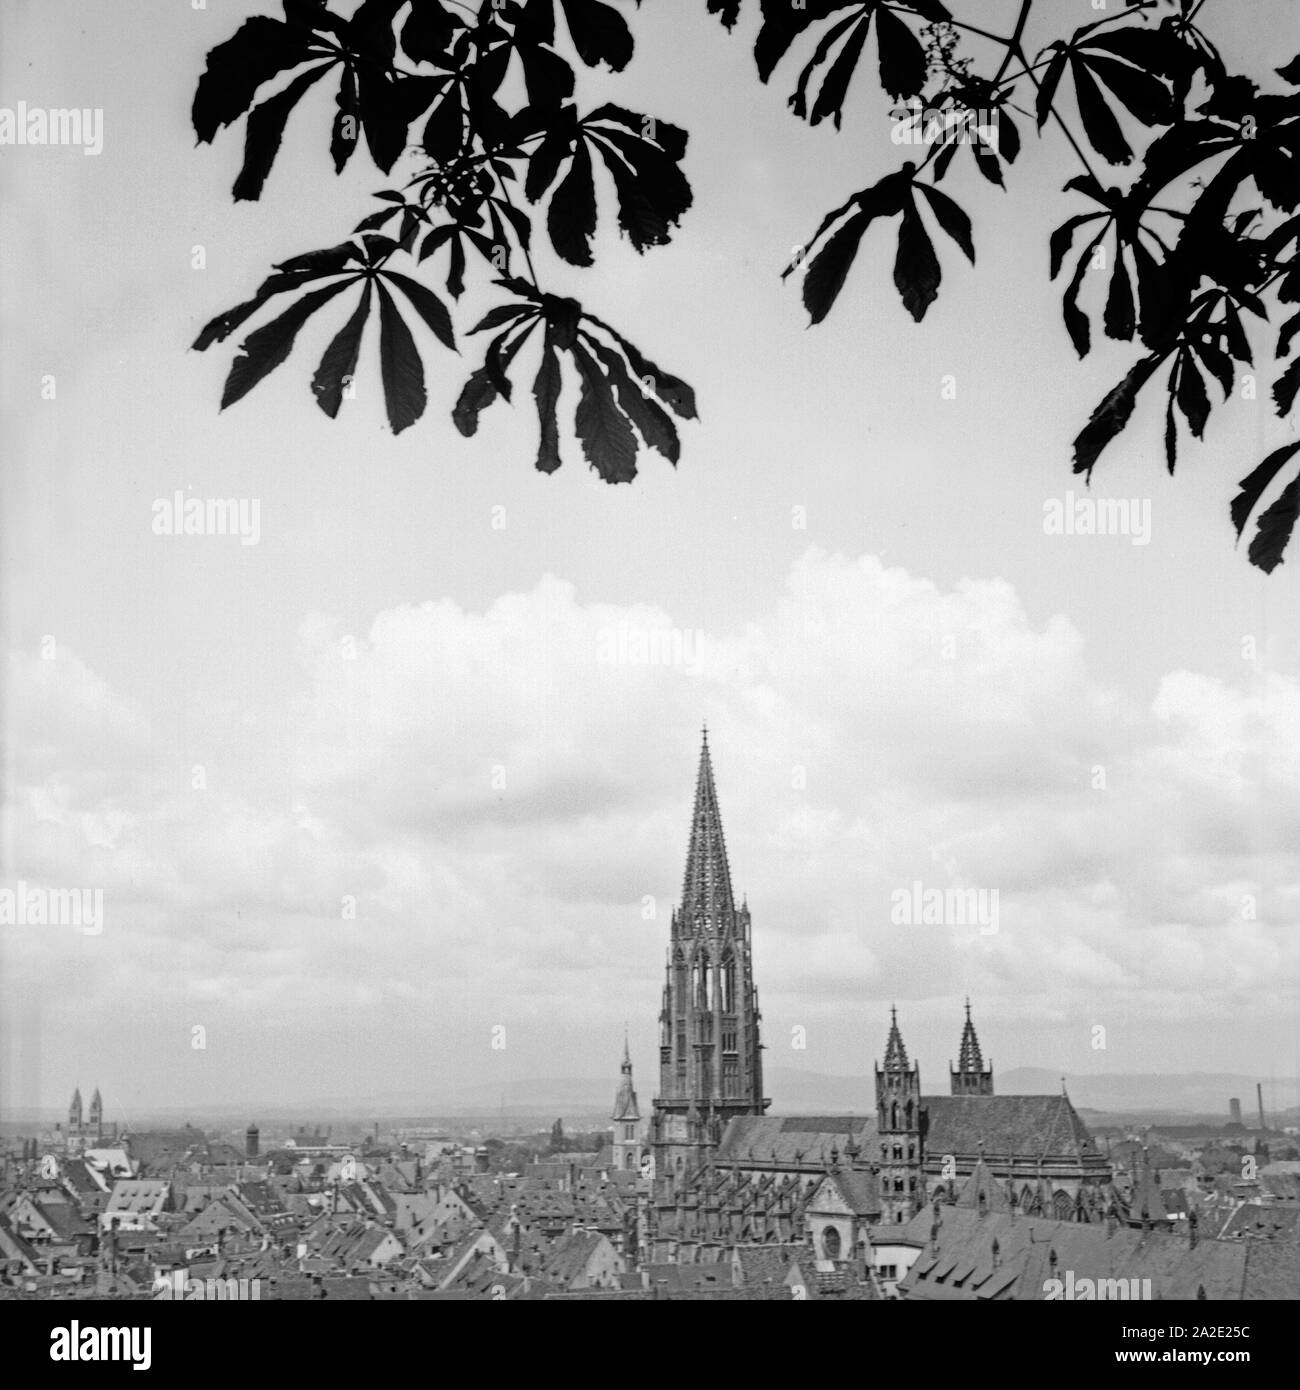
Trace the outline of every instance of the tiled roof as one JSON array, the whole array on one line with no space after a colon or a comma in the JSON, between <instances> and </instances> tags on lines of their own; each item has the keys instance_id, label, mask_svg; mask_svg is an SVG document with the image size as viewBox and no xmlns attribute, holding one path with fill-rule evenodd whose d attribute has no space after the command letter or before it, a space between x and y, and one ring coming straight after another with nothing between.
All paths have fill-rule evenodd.
<instances>
[{"instance_id":1,"label":"tiled roof","mask_svg":"<svg viewBox=\"0 0 1300 1390\"><path fill-rule=\"evenodd\" d=\"M1158 1176L1145 1161L1138 1173L1129 1202L1129 1219L1157 1222L1167 1222L1168 1214L1159 1185Z\"/></svg>"},{"instance_id":2,"label":"tiled roof","mask_svg":"<svg viewBox=\"0 0 1300 1390\"><path fill-rule=\"evenodd\" d=\"M788 1272L798 1250L794 1245L743 1245L735 1247L733 1254L733 1266L739 1266L741 1283L747 1285L782 1282Z\"/></svg>"},{"instance_id":3,"label":"tiled roof","mask_svg":"<svg viewBox=\"0 0 1300 1390\"><path fill-rule=\"evenodd\" d=\"M1300 1291L1300 1239L1294 1226L1290 1233L1275 1239L1250 1240L1242 1243L1245 1251L1246 1267L1243 1297L1248 1300L1277 1300L1294 1301Z\"/></svg>"},{"instance_id":4,"label":"tiled roof","mask_svg":"<svg viewBox=\"0 0 1300 1390\"><path fill-rule=\"evenodd\" d=\"M729 1121L716 1154L718 1165L772 1164L789 1168L824 1171L830 1161L833 1149L842 1156L850 1136L863 1148L875 1137L875 1119L856 1117L737 1117Z\"/></svg>"},{"instance_id":5,"label":"tiled roof","mask_svg":"<svg viewBox=\"0 0 1300 1390\"><path fill-rule=\"evenodd\" d=\"M651 1264L644 1267L651 1289L664 1288L670 1291L696 1291L732 1287L732 1275L728 1265L720 1262L707 1264L685 1264L669 1263Z\"/></svg>"},{"instance_id":6,"label":"tiled roof","mask_svg":"<svg viewBox=\"0 0 1300 1390\"><path fill-rule=\"evenodd\" d=\"M103 1190L91 1170L84 1162L68 1163L63 1169L61 1175L66 1184L75 1191L79 1197L94 1196L100 1194Z\"/></svg>"},{"instance_id":7,"label":"tiled roof","mask_svg":"<svg viewBox=\"0 0 1300 1390\"><path fill-rule=\"evenodd\" d=\"M114 1185L106 1210L111 1213L129 1212L134 1213L149 1211L166 1200L170 1189L169 1183L162 1180L119 1179Z\"/></svg>"},{"instance_id":8,"label":"tiled roof","mask_svg":"<svg viewBox=\"0 0 1300 1390\"><path fill-rule=\"evenodd\" d=\"M66 1242L73 1240L79 1235L91 1234L91 1228L72 1204L65 1202L50 1202L39 1206L40 1213L52 1228L59 1239Z\"/></svg>"},{"instance_id":9,"label":"tiled roof","mask_svg":"<svg viewBox=\"0 0 1300 1390\"><path fill-rule=\"evenodd\" d=\"M982 1148L987 1154L1101 1159L1092 1137L1065 1095L1037 1096L923 1096L922 1105L928 1116L928 1130L925 1141L927 1154L976 1155Z\"/></svg>"},{"instance_id":10,"label":"tiled roof","mask_svg":"<svg viewBox=\"0 0 1300 1390\"><path fill-rule=\"evenodd\" d=\"M1300 1207L1275 1204L1245 1203L1234 1211L1222 1228L1218 1238L1223 1240L1238 1239L1261 1239L1270 1240L1285 1237L1295 1237L1300 1216Z\"/></svg>"},{"instance_id":11,"label":"tiled roof","mask_svg":"<svg viewBox=\"0 0 1300 1390\"><path fill-rule=\"evenodd\" d=\"M239 1183L237 1190L239 1198L249 1210L260 1216L281 1212L285 1209L282 1200L274 1188L264 1181Z\"/></svg>"},{"instance_id":12,"label":"tiled roof","mask_svg":"<svg viewBox=\"0 0 1300 1390\"><path fill-rule=\"evenodd\" d=\"M924 1211L903 1227L903 1237L923 1244L922 1253L899 1286L906 1298L1044 1299L1047 1280L1072 1276L1076 1286L1081 1279L1151 1279L1153 1299L1195 1299L1202 1288L1208 1300L1241 1298L1246 1256L1240 1245L1202 1240L1193 1249L1186 1236L1103 1225L1058 1222L945 1207L932 1239L932 1212Z\"/></svg>"},{"instance_id":13,"label":"tiled roof","mask_svg":"<svg viewBox=\"0 0 1300 1390\"><path fill-rule=\"evenodd\" d=\"M372 1299L371 1281L363 1277L326 1277L321 1280L321 1295L324 1299L337 1301L341 1300L358 1301Z\"/></svg>"},{"instance_id":14,"label":"tiled roof","mask_svg":"<svg viewBox=\"0 0 1300 1390\"><path fill-rule=\"evenodd\" d=\"M202 1131L187 1128L179 1130L144 1131L131 1134L125 1139L125 1146L133 1160L147 1168L151 1168L180 1161L195 1148L202 1146L206 1152L206 1140Z\"/></svg>"},{"instance_id":15,"label":"tiled roof","mask_svg":"<svg viewBox=\"0 0 1300 1390\"><path fill-rule=\"evenodd\" d=\"M7 1258L11 1258L28 1262L34 1267L36 1262L40 1257L34 1247L24 1238L17 1233L7 1215L0 1215L0 1254Z\"/></svg>"},{"instance_id":16,"label":"tiled roof","mask_svg":"<svg viewBox=\"0 0 1300 1390\"><path fill-rule=\"evenodd\" d=\"M585 1272L592 1257L601 1246L608 1243L604 1236L591 1232L572 1232L556 1241L544 1252L539 1273L547 1281L566 1286Z\"/></svg>"}]
</instances>

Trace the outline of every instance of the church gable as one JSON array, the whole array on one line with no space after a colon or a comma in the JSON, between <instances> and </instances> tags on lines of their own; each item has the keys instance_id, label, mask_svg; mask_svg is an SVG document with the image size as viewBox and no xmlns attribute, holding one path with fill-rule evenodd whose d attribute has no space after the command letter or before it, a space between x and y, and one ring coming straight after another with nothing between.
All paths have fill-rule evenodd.
<instances>
[{"instance_id":1,"label":"church gable","mask_svg":"<svg viewBox=\"0 0 1300 1390\"><path fill-rule=\"evenodd\" d=\"M808 1202L807 1210L810 1215L839 1216L853 1216L854 1212L837 1184L833 1175L828 1175L814 1190Z\"/></svg>"}]
</instances>

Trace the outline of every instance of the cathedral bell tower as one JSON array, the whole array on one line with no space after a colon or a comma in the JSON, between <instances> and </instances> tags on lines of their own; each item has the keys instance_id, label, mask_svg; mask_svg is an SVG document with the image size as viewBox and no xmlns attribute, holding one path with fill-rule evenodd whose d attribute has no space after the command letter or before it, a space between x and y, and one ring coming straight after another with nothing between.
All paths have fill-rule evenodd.
<instances>
[{"instance_id":1,"label":"cathedral bell tower","mask_svg":"<svg viewBox=\"0 0 1300 1390\"><path fill-rule=\"evenodd\" d=\"M875 1080L878 1136L880 1149L880 1196L883 1222L895 1223L906 1221L919 1211L924 1199L922 1172L924 1117L922 1109L919 1066L910 1066L897 1023L896 1011L891 1007L891 1024L883 1067L875 1066Z\"/></svg>"},{"instance_id":2,"label":"cathedral bell tower","mask_svg":"<svg viewBox=\"0 0 1300 1390\"><path fill-rule=\"evenodd\" d=\"M679 1183L708 1161L731 1117L762 1115L770 1103L763 1095L758 999L752 973L750 914L746 904L735 906L706 732L703 737L682 899L672 918L660 1022L660 1076L651 1132L656 1180L661 1183Z\"/></svg>"}]
</instances>

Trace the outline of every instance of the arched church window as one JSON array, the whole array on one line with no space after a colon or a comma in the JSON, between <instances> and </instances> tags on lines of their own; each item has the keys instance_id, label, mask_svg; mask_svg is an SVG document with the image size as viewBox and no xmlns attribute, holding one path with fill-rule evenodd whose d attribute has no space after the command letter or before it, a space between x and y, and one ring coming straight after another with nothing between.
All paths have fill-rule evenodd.
<instances>
[{"instance_id":1,"label":"arched church window","mask_svg":"<svg viewBox=\"0 0 1300 1390\"><path fill-rule=\"evenodd\" d=\"M841 1237L839 1231L834 1225L826 1227L823 1233L822 1242L824 1259L835 1260L839 1258L841 1253Z\"/></svg>"}]
</instances>

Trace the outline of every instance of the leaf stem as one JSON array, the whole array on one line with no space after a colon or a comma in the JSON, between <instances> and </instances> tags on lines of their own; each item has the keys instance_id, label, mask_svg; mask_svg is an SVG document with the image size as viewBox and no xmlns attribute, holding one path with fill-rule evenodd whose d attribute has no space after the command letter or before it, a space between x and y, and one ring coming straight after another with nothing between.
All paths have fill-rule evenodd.
<instances>
[{"instance_id":1,"label":"leaf stem","mask_svg":"<svg viewBox=\"0 0 1300 1390\"><path fill-rule=\"evenodd\" d=\"M1006 43L1006 49L1000 67L989 85L995 89L1000 83L1013 58L1017 55L1021 56L1021 61L1027 65L1022 49L1022 38L1029 15L1033 5L1033 0L1023 0L1012 35Z\"/></svg>"},{"instance_id":2,"label":"leaf stem","mask_svg":"<svg viewBox=\"0 0 1300 1390\"><path fill-rule=\"evenodd\" d=\"M1055 101L1053 101L1049 111L1058 125L1088 174L1100 185L1100 181L1082 148L1067 124L1057 109ZM1025 64L1027 73L1036 88L1041 90L1041 85L1034 71L1028 65L1028 61L1022 49L1018 49L1018 55Z\"/></svg>"},{"instance_id":3,"label":"leaf stem","mask_svg":"<svg viewBox=\"0 0 1300 1390\"><path fill-rule=\"evenodd\" d=\"M528 276L535 290L541 293L528 245L521 240L521 246L528 272ZM507 181L494 171L496 182L502 193L504 201L512 210L519 212L512 199Z\"/></svg>"}]
</instances>

